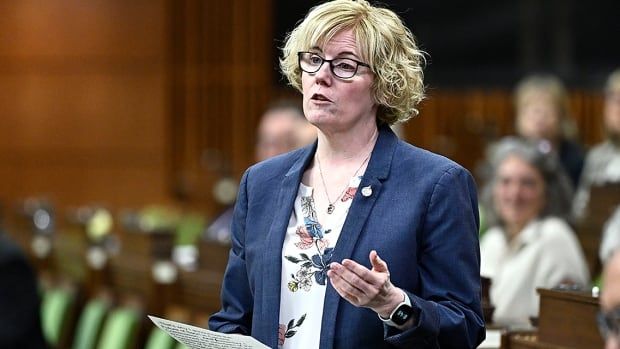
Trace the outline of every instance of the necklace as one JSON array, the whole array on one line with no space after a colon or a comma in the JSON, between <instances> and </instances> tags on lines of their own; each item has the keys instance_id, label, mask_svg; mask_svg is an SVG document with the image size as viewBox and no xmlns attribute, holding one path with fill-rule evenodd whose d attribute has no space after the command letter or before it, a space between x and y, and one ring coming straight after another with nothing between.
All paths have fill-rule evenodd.
<instances>
[{"instance_id":1,"label":"necklace","mask_svg":"<svg viewBox=\"0 0 620 349\"><path fill-rule=\"evenodd\" d=\"M328 201L327 214L332 214L335 209L335 204L338 200L345 192L349 186L349 180L344 188L334 201L330 199L328 191L326 187L321 165L318 155L316 155L316 158L319 169L320 175L325 193ZM369 153L367 157L363 161L360 165L355 172L352 177L356 176L365 163L369 160L371 154Z\"/></svg>"}]
</instances>

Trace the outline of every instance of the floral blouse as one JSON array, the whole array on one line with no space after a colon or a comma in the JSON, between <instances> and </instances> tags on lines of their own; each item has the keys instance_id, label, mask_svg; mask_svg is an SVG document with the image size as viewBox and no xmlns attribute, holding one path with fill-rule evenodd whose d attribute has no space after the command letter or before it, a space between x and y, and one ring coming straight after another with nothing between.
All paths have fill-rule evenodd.
<instances>
[{"instance_id":1,"label":"floral blouse","mask_svg":"<svg viewBox=\"0 0 620 349\"><path fill-rule=\"evenodd\" d=\"M279 348L319 348L323 307L327 280L327 273L331 259L333 249L338 239L352 201L361 180L361 176L356 176L350 180L349 187L335 205L335 209L325 222L318 222L313 196L313 188L300 184L293 211L290 218L282 250L282 262L279 325Z\"/></svg>"}]
</instances>

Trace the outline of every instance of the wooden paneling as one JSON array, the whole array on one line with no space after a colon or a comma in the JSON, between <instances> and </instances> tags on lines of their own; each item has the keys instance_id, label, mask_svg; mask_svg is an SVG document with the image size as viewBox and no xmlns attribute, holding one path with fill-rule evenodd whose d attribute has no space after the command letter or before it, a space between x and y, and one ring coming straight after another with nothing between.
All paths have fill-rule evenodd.
<instances>
[{"instance_id":1,"label":"wooden paneling","mask_svg":"<svg viewBox=\"0 0 620 349\"><path fill-rule=\"evenodd\" d=\"M137 205L154 200L165 200L168 192L166 160L168 143L166 124L166 23L165 1L79 1L73 0L33 1L1 2L0 39L0 185L1 199L11 202L29 195L48 195L58 204L81 204L95 201L110 205Z\"/></svg>"},{"instance_id":2,"label":"wooden paneling","mask_svg":"<svg viewBox=\"0 0 620 349\"><path fill-rule=\"evenodd\" d=\"M218 209L212 200L211 187L220 178L229 176L238 177L243 170L253 162L254 134L258 119L270 99L272 70L271 49L271 0L248 1L238 0L224 2L188 0L181 2L182 6L175 6L171 19L173 52L172 77L173 84L171 92L173 122L172 127L173 187L178 199L205 203L207 210L214 211Z\"/></svg>"},{"instance_id":3,"label":"wooden paneling","mask_svg":"<svg viewBox=\"0 0 620 349\"><path fill-rule=\"evenodd\" d=\"M512 101L512 91L497 89L447 90L431 89L427 99L422 103L419 116L409 121L404 127L406 139L414 144L450 157L463 165L473 172L484 155L484 149L489 142L514 133L514 111ZM578 140L587 146L599 142L604 138L601 125L603 97L600 92L574 90L570 92L570 111L578 130Z\"/></svg>"}]
</instances>

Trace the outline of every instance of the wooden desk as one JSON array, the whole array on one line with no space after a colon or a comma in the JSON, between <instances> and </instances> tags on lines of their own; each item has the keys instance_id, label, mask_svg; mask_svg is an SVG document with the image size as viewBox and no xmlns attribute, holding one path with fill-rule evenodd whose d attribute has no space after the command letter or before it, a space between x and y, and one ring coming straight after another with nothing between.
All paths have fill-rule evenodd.
<instances>
[{"instance_id":1,"label":"wooden desk","mask_svg":"<svg viewBox=\"0 0 620 349\"><path fill-rule=\"evenodd\" d=\"M590 187L590 197L584 218L576 224L576 229L577 235L584 252L592 277L596 277L600 273L602 269L598 254L601 241L603 226L613 213L615 209L620 203L620 183L608 183L604 184Z\"/></svg>"},{"instance_id":2,"label":"wooden desk","mask_svg":"<svg viewBox=\"0 0 620 349\"><path fill-rule=\"evenodd\" d=\"M227 267L229 253L231 248L230 245L224 245L216 242L205 240L200 240L198 245L199 253L199 262L201 269L205 269L211 271L223 273Z\"/></svg>"},{"instance_id":3,"label":"wooden desk","mask_svg":"<svg viewBox=\"0 0 620 349\"><path fill-rule=\"evenodd\" d=\"M487 323L493 322L492 321L494 311L494 307L491 303L490 298L490 288L492 283L491 279L483 276L481 276L481 281L482 295L481 300L484 318Z\"/></svg>"},{"instance_id":4,"label":"wooden desk","mask_svg":"<svg viewBox=\"0 0 620 349\"><path fill-rule=\"evenodd\" d=\"M501 349L510 349L541 348L563 349L576 348L574 349L604 348L604 343L599 333L596 322L596 314L599 308L598 299L589 294L567 291L560 291L544 289L538 289L540 296L540 307L538 329L531 331L519 331L507 332L502 338Z\"/></svg>"},{"instance_id":5,"label":"wooden desk","mask_svg":"<svg viewBox=\"0 0 620 349\"><path fill-rule=\"evenodd\" d=\"M190 272L181 271L179 277L180 286L178 290L177 297L185 307L191 310L194 316L203 316L208 315L218 311L221 307L220 295L223 273L216 272L200 268L202 269Z\"/></svg>"},{"instance_id":6,"label":"wooden desk","mask_svg":"<svg viewBox=\"0 0 620 349\"><path fill-rule=\"evenodd\" d=\"M122 236L120 253L110 258L110 277L111 287L121 299L126 295L140 297L147 310L150 314L162 315L166 305L175 292L176 276L177 271L171 261L171 254L174 236L168 231L155 231L153 232L127 232ZM157 280L157 274L158 266L163 266L170 274L171 280Z\"/></svg>"},{"instance_id":7,"label":"wooden desk","mask_svg":"<svg viewBox=\"0 0 620 349\"><path fill-rule=\"evenodd\" d=\"M543 289L539 289L540 298L539 329L539 338L541 342L551 343L568 347L581 348L603 348L604 344L597 327L596 318L596 314L599 309L598 297L592 297L591 294L562 291L558 291Z\"/></svg>"},{"instance_id":8,"label":"wooden desk","mask_svg":"<svg viewBox=\"0 0 620 349\"><path fill-rule=\"evenodd\" d=\"M197 270L188 272L184 271L180 272L178 297L182 305L190 309L196 318L204 319L221 308L220 294L224 273L228 260L230 246L211 241L201 240L198 247L199 251L199 266ZM195 322L202 324L203 320L196 320Z\"/></svg>"}]
</instances>

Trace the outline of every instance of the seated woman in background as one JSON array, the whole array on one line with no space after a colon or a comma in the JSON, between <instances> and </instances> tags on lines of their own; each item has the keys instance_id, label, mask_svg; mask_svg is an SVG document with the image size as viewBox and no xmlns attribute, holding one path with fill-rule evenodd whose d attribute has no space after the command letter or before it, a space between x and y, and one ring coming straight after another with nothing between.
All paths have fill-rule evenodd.
<instances>
[{"instance_id":1,"label":"seated woman in background","mask_svg":"<svg viewBox=\"0 0 620 349\"><path fill-rule=\"evenodd\" d=\"M593 147L587 154L585 165L578 189L575 196L573 208L575 217L579 219L584 217L588 212L585 212L589 199L591 186L597 184L602 184L608 182L620 182L620 69L616 69L608 78L605 89L605 97L603 115L604 126L607 138L606 140Z\"/></svg>"},{"instance_id":2,"label":"seated woman in background","mask_svg":"<svg viewBox=\"0 0 620 349\"><path fill-rule=\"evenodd\" d=\"M531 75L524 78L517 86L514 93L516 120L516 131L519 136L538 143L538 145L543 152L552 152L556 154L560 162L570 179L573 187L577 186L583 168L584 158L583 148L574 140L576 131L573 120L569 116L568 95L561 81L553 75Z\"/></svg>"},{"instance_id":3,"label":"seated woman in background","mask_svg":"<svg viewBox=\"0 0 620 349\"><path fill-rule=\"evenodd\" d=\"M493 319L495 323L506 325L528 325L529 317L538 316L539 298L535 288L551 288L566 282L584 286L589 284L589 274L583 253L574 233L565 220L570 211L571 186L568 179L557 162L555 156L541 152L535 145L513 137L509 137L499 142L493 149L490 159L494 177L483 194L487 209L487 218L491 227L481 239L481 275L491 279L490 299L495 309Z\"/></svg>"}]
</instances>

